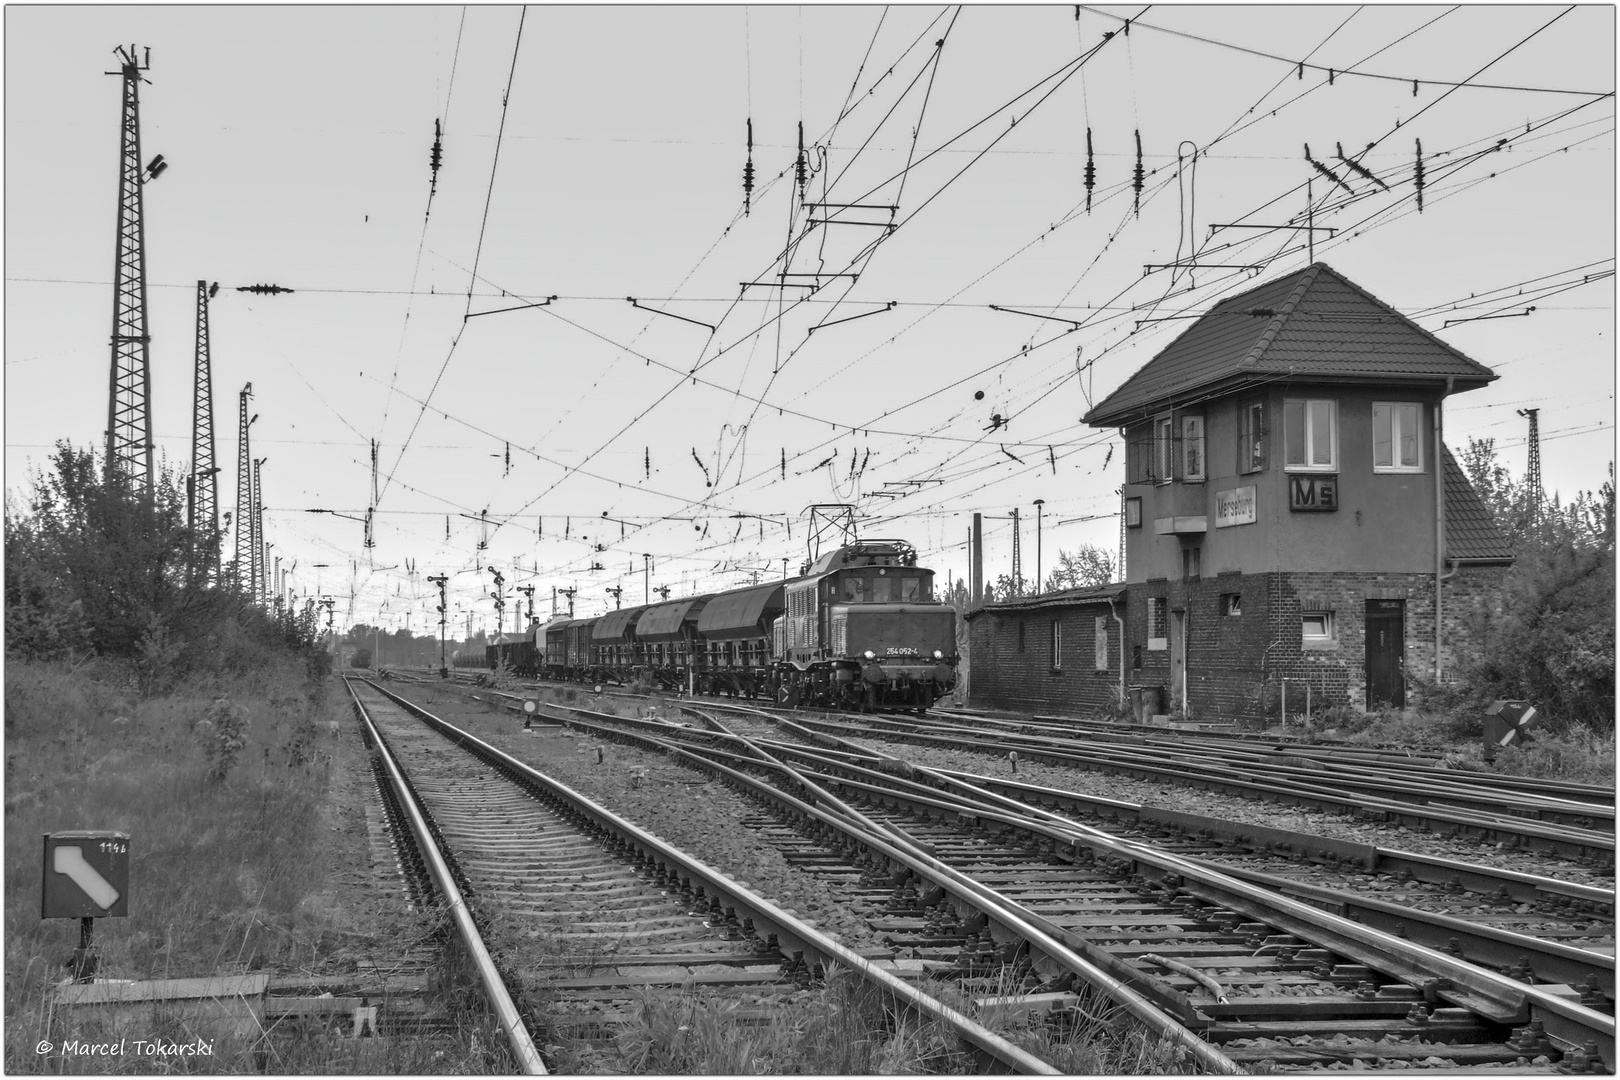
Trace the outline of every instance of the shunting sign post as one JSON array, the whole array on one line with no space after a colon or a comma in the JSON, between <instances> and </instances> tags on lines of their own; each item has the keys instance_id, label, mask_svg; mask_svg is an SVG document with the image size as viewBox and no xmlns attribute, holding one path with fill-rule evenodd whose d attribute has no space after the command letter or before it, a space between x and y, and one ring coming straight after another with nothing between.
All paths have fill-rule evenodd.
<instances>
[{"instance_id":1,"label":"shunting sign post","mask_svg":"<svg viewBox=\"0 0 1620 1080\"><path fill-rule=\"evenodd\" d=\"M89 981L97 965L92 944L93 922L96 918L127 917L129 886L129 834L109 831L68 831L44 834L42 889L42 918L77 918L81 920L80 943L69 966L78 980Z\"/></svg>"}]
</instances>

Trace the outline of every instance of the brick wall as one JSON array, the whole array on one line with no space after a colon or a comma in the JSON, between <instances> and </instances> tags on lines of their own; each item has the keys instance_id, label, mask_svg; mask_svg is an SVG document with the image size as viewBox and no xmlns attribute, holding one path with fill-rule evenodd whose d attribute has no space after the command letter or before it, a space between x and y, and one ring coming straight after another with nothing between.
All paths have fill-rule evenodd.
<instances>
[{"instance_id":1,"label":"brick wall","mask_svg":"<svg viewBox=\"0 0 1620 1080\"><path fill-rule=\"evenodd\" d=\"M1119 682L1119 630L1106 603L1088 603L1021 610L985 608L968 621L968 661L972 670L969 704L973 706L1060 715L1086 716L1108 711ZM1108 668L1096 670L1096 619L1104 619ZM1061 627L1061 669L1054 671L1051 662L1051 626L1055 620ZM1019 625L1023 625L1022 650L1019 646Z\"/></svg>"},{"instance_id":2,"label":"brick wall","mask_svg":"<svg viewBox=\"0 0 1620 1080\"><path fill-rule=\"evenodd\" d=\"M1180 581L1153 579L1127 588L1127 650L1131 657L1130 684L1163 686L1167 703L1175 708L1179 687L1172 685L1171 651L1148 648L1148 602L1162 596L1171 612L1181 608L1187 621L1186 676L1190 711L1205 719L1276 720L1281 712L1284 679L1288 680L1288 712L1304 711L1307 685L1313 707L1344 705L1366 709L1365 601L1384 599L1403 601L1408 705L1417 679L1432 680L1434 665L1434 578L1427 573L1231 573ZM1447 678L1472 646L1471 636L1480 606L1500 607L1500 589L1505 567L1466 567L1445 584L1443 615L1445 626L1444 656ZM1310 645L1303 640L1301 618L1304 612L1332 612L1334 633L1331 642ZM1238 597L1238 614L1229 613L1232 596Z\"/></svg>"}]
</instances>

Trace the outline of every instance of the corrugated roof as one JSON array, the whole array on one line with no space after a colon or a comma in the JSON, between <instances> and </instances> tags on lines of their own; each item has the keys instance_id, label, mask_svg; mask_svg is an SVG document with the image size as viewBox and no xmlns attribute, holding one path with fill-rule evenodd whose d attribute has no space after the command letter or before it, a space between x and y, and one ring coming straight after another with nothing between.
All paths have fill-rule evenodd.
<instances>
[{"instance_id":1,"label":"corrugated roof","mask_svg":"<svg viewBox=\"0 0 1620 1080\"><path fill-rule=\"evenodd\" d=\"M758 636L770 630L761 626L762 619L779 614L783 607L783 584L778 582L716 596L706 605L698 621L697 630L706 637L717 640L725 640Z\"/></svg>"},{"instance_id":2,"label":"corrugated roof","mask_svg":"<svg viewBox=\"0 0 1620 1080\"><path fill-rule=\"evenodd\" d=\"M1453 390L1477 389L1498 377L1490 370L1439 339L1321 262L1218 303L1082 419L1092 426L1115 426L1194 396L1285 376L1334 380L1455 380Z\"/></svg>"},{"instance_id":3,"label":"corrugated roof","mask_svg":"<svg viewBox=\"0 0 1620 1080\"><path fill-rule=\"evenodd\" d=\"M1118 599L1126 592L1126 585L1121 581L1104 586L1085 586L986 604L964 615L965 621L987 613L1003 613L1095 603L1105 603L1110 599Z\"/></svg>"},{"instance_id":4,"label":"corrugated roof","mask_svg":"<svg viewBox=\"0 0 1620 1080\"><path fill-rule=\"evenodd\" d=\"M1486 559L1510 562L1515 556L1511 545L1499 529L1489 511L1473 488L1449 449L1442 444L1445 471L1444 516L1445 556L1449 559Z\"/></svg>"},{"instance_id":5,"label":"corrugated roof","mask_svg":"<svg viewBox=\"0 0 1620 1080\"><path fill-rule=\"evenodd\" d=\"M701 596L649 607L640 617L636 626L637 640L648 641L671 640L679 637L683 622L690 618L695 621L697 615L694 604L699 612L709 596Z\"/></svg>"},{"instance_id":6,"label":"corrugated roof","mask_svg":"<svg viewBox=\"0 0 1620 1080\"><path fill-rule=\"evenodd\" d=\"M600 642L626 642L630 636L629 630L642 612L646 610L646 605L628 609L619 609L600 617L592 631L592 640Z\"/></svg>"}]
</instances>

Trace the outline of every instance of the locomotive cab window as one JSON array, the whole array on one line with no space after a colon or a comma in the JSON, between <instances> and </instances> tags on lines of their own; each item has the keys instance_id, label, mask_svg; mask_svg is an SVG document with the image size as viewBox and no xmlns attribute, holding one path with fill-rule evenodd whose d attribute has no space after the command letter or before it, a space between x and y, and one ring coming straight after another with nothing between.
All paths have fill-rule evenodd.
<instances>
[{"instance_id":1,"label":"locomotive cab window","mask_svg":"<svg viewBox=\"0 0 1620 1080\"><path fill-rule=\"evenodd\" d=\"M873 586L871 600L875 603L887 603L893 601L893 579L883 576L879 576L872 582Z\"/></svg>"},{"instance_id":2,"label":"locomotive cab window","mask_svg":"<svg viewBox=\"0 0 1620 1080\"><path fill-rule=\"evenodd\" d=\"M899 599L903 602L915 602L923 599L920 586L922 579L915 577L902 577L900 581L900 592Z\"/></svg>"},{"instance_id":3,"label":"locomotive cab window","mask_svg":"<svg viewBox=\"0 0 1620 1080\"><path fill-rule=\"evenodd\" d=\"M863 578L851 575L844 578L843 586L844 590L843 595L846 601L857 603L866 602L866 584Z\"/></svg>"}]
</instances>

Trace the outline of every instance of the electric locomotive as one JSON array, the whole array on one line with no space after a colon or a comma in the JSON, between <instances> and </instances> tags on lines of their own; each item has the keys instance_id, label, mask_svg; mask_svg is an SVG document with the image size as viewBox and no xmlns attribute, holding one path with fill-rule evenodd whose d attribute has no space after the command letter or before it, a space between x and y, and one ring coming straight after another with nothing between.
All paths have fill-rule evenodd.
<instances>
[{"instance_id":1,"label":"electric locomotive","mask_svg":"<svg viewBox=\"0 0 1620 1080\"><path fill-rule=\"evenodd\" d=\"M932 571L917 567L915 548L902 540L867 540L845 545L818 558L799 579L784 586L785 611L773 626L773 652L777 658L777 699L787 705L816 704L847 708L909 708L922 712L956 685L955 610L934 598Z\"/></svg>"},{"instance_id":2,"label":"electric locomotive","mask_svg":"<svg viewBox=\"0 0 1620 1080\"><path fill-rule=\"evenodd\" d=\"M558 619L536 630L536 648L547 676L570 681L626 683L642 675L666 690L770 698L787 705L816 704L839 708L903 708L924 710L956 686L955 610L934 598L933 571L917 567L914 547L901 540L867 540L844 545L803 566L799 578L613 611L594 619Z\"/></svg>"}]
</instances>

